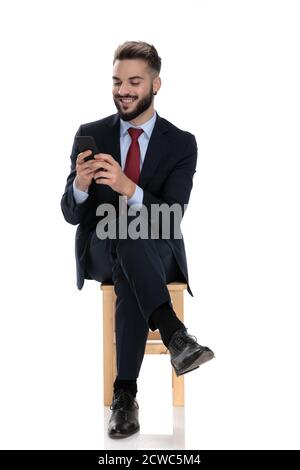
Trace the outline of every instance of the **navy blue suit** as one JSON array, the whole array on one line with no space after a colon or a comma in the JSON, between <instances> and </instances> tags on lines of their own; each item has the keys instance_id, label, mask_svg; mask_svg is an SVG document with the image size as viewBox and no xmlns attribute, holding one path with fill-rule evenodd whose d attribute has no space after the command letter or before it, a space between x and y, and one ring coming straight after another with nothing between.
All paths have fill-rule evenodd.
<instances>
[{"instance_id":1,"label":"navy blue suit","mask_svg":"<svg viewBox=\"0 0 300 470\"><path fill-rule=\"evenodd\" d=\"M74 225L79 224L76 231L75 250L77 273L77 286L80 291L84 284L84 279L113 282L117 296L116 313L116 338L118 377L125 379L138 378L149 328L154 329L149 318L153 310L170 298L165 284L174 280L187 282L189 294L193 296L188 280L187 262L183 238L178 239L172 238L171 228L171 239L145 240L101 240L96 236L95 228L101 217L96 215L96 208L102 203L110 203L115 206L117 219L119 215L119 194L106 185L97 184L94 180L89 188L89 196L85 202L76 205L73 195L73 184L76 174L76 161L79 151L74 140L71 156L71 171L67 179L65 190L61 200L61 207L65 220ZM148 146L138 183L144 192L143 203L151 214L151 204L181 204L183 214L190 197L197 160L197 144L194 134L181 130L158 114ZM93 135L100 152L112 155L121 166L120 153L120 123L119 114L117 113L99 120L81 125L75 135Z\"/></svg>"}]
</instances>

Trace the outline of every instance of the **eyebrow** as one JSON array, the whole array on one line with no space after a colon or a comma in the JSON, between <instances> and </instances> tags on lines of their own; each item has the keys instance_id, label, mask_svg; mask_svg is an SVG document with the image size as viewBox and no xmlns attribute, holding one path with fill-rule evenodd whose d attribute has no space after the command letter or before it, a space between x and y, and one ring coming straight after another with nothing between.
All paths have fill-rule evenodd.
<instances>
[{"instance_id":1,"label":"eyebrow","mask_svg":"<svg viewBox=\"0 0 300 470\"><path fill-rule=\"evenodd\" d=\"M129 77L129 80L135 79L139 79L144 80L144 78L140 76L131 76L133 77ZM119 80L120 80L119 77L115 76L113 76L112 79Z\"/></svg>"}]
</instances>

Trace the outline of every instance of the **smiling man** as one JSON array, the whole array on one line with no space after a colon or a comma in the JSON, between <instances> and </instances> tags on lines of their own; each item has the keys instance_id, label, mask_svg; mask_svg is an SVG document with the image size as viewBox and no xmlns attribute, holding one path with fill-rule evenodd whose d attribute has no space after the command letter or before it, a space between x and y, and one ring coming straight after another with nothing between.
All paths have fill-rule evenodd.
<instances>
[{"instance_id":1,"label":"smiling man","mask_svg":"<svg viewBox=\"0 0 300 470\"><path fill-rule=\"evenodd\" d=\"M189 293L193 295L188 282L188 270L183 237L175 238L174 219L170 216L169 239L163 236L162 222L160 218L148 217L146 221L151 230L155 228L159 236L155 238L124 238L115 233L115 237L100 238L97 233L97 226L104 216L101 206L110 203L116 210L116 223L122 218L119 208L119 198L125 202L129 222L136 218L130 213L133 208L146 208L148 215L153 207L160 209L177 205L184 213L189 202L197 160L197 143L194 135L177 127L158 115L154 107L154 99L161 87L160 71L161 60L154 46L141 41L127 41L116 49L113 62L112 93L117 113L80 126L75 136L93 136L100 153L96 154L92 160L84 161L91 151L79 152L75 138L71 154L71 169L61 201L62 212L67 222L77 226L76 241L77 287L82 290L84 279L91 279L101 282L113 282L117 299L115 317L117 367L108 432L111 437L125 437L139 430L137 391L137 382L144 355L149 330L159 329L163 342L169 350L171 363L178 376L197 369L202 364L213 358L214 354L208 347L198 344L195 337L187 333L187 328L176 316L166 284L175 281L183 281L187 283Z\"/></svg>"}]
</instances>

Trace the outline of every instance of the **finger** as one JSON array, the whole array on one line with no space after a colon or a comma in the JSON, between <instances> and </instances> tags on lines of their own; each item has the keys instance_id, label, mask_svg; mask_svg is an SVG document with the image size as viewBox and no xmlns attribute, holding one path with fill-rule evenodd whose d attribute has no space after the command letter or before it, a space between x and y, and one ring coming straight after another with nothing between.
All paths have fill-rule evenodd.
<instances>
[{"instance_id":1,"label":"finger","mask_svg":"<svg viewBox=\"0 0 300 470\"><path fill-rule=\"evenodd\" d=\"M98 178L94 181L98 184L102 184L106 185L111 186L112 182L107 178Z\"/></svg>"},{"instance_id":2,"label":"finger","mask_svg":"<svg viewBox=\"0 0 300 470\"><path fill-rule=\"evenodd\" d=\"M89 173L94 173L95 171L94 169L88 166L84 167L82 166L84 165L77 165L76 168L77 174L81 175Z\"/></svg>"},{"instance_id":3,"label":"finger","mask_svg":"<svg viewBox=\"0 0 300 470\"><path fill-rule=\"evenodd\" d=\"M108 170L111 169L112 165L104 161L93 161L95 162L91 162L93 163L91 164L94 169L103 168Z\"/></svg>"},{"instance_id":4,"label":"finger","mask_svg":"<svg viewBox=\"0 0 300 470\"><path fill-rule=\"evenodd\" d=\"M95 175L99 175L101 174L106 178L112 178L114 176L114 172L111 170L105 170L101 168L97 169L96 168Z\"/></svg>"},{"instance_id":5,"label":"finger","mask_svg":"<svg viewBox=\"0 0 300 470\"><path fill-rule=\"evenodd\" d=\"M104 171L98 170L100 171L95 172L94 179L96 179L100 177L105 177L103 178L108 179L112 176L106 173L108 172Z\"/></svg>"},{"instance_id":6,"label":"finger","mask_svg":"<svg viewBox=\"0 0 300 470\"><path fill-rule=\"evenodd\" d=\"M89 169L86 169L80 172L80 176L92 176L90 175L94 174L94 171Z\"/></svg>"},{"instance_id":7,"label":"finger","mask_svg":"<svg viewBox=\"0 0 300 470\"><path fill-rule=\"evenodd\" d=\"M95 154L95 158L97 156L99 158L104 157L102 158L106 158L106 157L110 159L113 159L112 155L104 153L100 153L102 152Z\"/></svg>"},{"instance_id":8,"label":"finger","mask_svg":"<svg viewBox=\"0 0 300 470\"><path fill-rule=\"evenodd\" d=\"M86 151L79 153L77 157L77 161L78 163L82 163L86 157L92 154L92 151L90 150L86 150Z\"/></svg>"},{"instance_id":9,"label":"finger","mask_svg":"<svg viewBox=\"0 0 300 470\"><path fill-rule=\"evenodd\" d=\"M91 161L87 161L89 162L84 162L80 164L80 168L83 169L90 169L94 171L93 164L93 162Z\"/></svg>"},{"instance_id":10,"label":"finger","mask_svg":"<svg viewBox=\"0 0 300 470\"><path fill-rule=\"evenodd\" d=\"M101 154L97 154L93 157L95 157L95 160L100 161L105 161L111 164L114 164L115 162L115 160L111 155L107 154L99 153Z\"/></svg>"}]
</instances>

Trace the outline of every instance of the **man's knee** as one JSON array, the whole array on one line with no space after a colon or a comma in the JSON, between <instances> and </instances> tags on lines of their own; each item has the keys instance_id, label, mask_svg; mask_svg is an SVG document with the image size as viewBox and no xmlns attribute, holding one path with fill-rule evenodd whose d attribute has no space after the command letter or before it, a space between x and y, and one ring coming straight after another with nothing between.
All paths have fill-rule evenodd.
<instances>
[{"instance_id":1,"label":"man's knee","mask_svg":"<svg viewBox=\"0 0 300 470\"><path fill-rule=\"evenodd\" d=\"M140 219L138 215L132 215L124 214L117 217L104 219L100 220L97 225L96 229L96 233L99 239L104 239L108 238L114 240L129 238L134 239L141 238L145 239L150 238L149 225L143 216Z\"/></svg>"}]
</instances>

